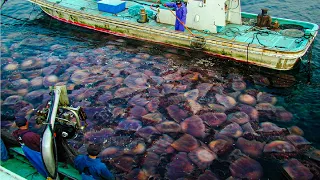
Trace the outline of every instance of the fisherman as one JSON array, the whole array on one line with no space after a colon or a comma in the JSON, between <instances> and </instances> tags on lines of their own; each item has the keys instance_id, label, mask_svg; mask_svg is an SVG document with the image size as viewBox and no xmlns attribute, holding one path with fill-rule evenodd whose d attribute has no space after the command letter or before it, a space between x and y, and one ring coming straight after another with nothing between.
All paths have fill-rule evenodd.
<instances>
[{"instance_id":1,"label":"fisherman","mask_svg":"<svg viewBox=\"0 0 320 180\"><path fill-rule=\"evenodd\" d=\"M186 18L187 13L187 9L185 5L181 0L177 0L175 3L169 2L171 3L165 3L164 6L169 7L173 7L176 12L175 31L183 31L185 30Z\"/></svg>"},{"instance_id":2,"label":"fisherman","mask_svg":"<svg viewBox=\"0 0 320 180\"><path fill-rule=\"evenodd\" d=\"M40 135L37 134L29 130L29 123L25 117L17 117L15 120L15 124L19 129L14 131L12 134L17 140L19 142L26 157L30 162L37 170L41 175L47 178L47 172L44 166L40 151Z\"/></svg>"},{"instance_id":3,"label":"fisherman","mask_svg":"<svg viewBox=\"0 0 320 180\"><path fill-rule=\"evenodd\" d=\"M113 180L115 179L111 172L110 172L105 164L101 162L100 158L96 158L101 151L101 146L97 144L90 144L87 149L87 151L88 155L79 155L75 158L74 163L76 169L78 170L82 177L82 180L90 180L94 179L98 180L103 179Z\"/></svg>"},{"instance_id":4,"label":"fisherman","mask_svg":"<svg viewBox=\"0 0 320 180\"><path fill-rule=\"evenodd\" d=\"M262 10L262 13L258 14L257 19L257 26L260 27L265 27L269 28L271 27L272 19L267 13L268 11L268 9L264 9L266 8L260 10Z\"/></svg>"}]
</instances>

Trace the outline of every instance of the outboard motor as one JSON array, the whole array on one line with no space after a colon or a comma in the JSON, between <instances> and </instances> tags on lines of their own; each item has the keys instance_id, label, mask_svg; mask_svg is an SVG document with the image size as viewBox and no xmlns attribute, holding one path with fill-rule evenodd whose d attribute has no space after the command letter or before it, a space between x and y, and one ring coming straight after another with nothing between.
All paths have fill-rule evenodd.
<instances>
[{"instance_id":1,"label":"outboard motor","mask_svg":"<svg viewBox=\"0 0 320 180\"><path fill-rule=\"evenodd\" d=\"M36 120L37 124L41 124L45 125L45 127L42 135L41 146L41 154L45 168L46 168L48 176L52 179L59 179L57 168L58 152L68 156L75 155L75 152L71 150L67 143L66 139L74 137L77 131L82 130L87 126L86 119L86 115L81 107L74 108L69 106L69 102L67 94L66 86L56 86L51 88L51 99L45 107L41 110L37 110L37 118ZM69 157L61 157L65 160Z\"/></svg>"}]
</instances>

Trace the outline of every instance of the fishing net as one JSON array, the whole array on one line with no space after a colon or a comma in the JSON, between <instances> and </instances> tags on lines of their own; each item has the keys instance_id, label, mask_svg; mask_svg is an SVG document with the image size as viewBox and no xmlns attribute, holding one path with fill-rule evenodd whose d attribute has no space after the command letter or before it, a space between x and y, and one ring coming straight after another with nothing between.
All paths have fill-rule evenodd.
<instances>
[{"instance_id":1,"label":"fishing net","mask_svg":"<svg viewBox=\"0 0 320 180\"><path fill-rule=\"evenodd\" d=\"M154 11L150 10L151 9L147 9L145 8L147 7L145 7L140 5L135 5L137 6L133 6L128 9L129 14L134 17L135 16L140 15L140 9L144 8L147 10L146 11L146 13L149 19L150 17L151 19L154 18L155 14Z\"/></svg>"},{"instance_id":2,"label":"fishing net","mask_svg":"<svg viewBox=\"0 0 320 180\"><path fill-rule=\"evenodd\" d=\"M299 38L304 36L304 32L300 30L296 29L286 29L282 31L281 30L281 34L284 36L292 37L297 38Z\"/></svg>"}]
</instances>

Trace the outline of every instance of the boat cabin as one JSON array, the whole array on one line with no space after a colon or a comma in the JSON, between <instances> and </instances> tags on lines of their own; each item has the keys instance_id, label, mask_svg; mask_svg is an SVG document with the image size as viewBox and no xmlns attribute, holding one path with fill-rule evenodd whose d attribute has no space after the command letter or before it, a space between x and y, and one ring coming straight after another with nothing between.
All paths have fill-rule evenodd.
<instances>
[{"instance_id":1,"label":"boat cabin","mask_svg":"<svg viewBox=\"0 0 320 180\"><path fill-rule=\"evenodd\" d=\"M204 31L212 33L216 33L222 31L228 23L237 24L241 25L241 9L240 0L185 0L184 2L187 7L187 20L186 25L187 27L195 30ZM175 16L172 12L173 10L163 6L158 5L171 1L165 0L159 0L155 3L151 4L146 4L142 1L126 0L102 0L97 2L98 4L98 9L101 11L108 12L114 14L121 13L127 9L130 15L138 15L137 21L141 23L150 22L145 19L154 16L156 22L161 24L165 24L174 25L176 20ZM153 2L156 0L143 0L147 3ZM171 2L175 2L174 0Z\"/></svg>"}]
</instances>

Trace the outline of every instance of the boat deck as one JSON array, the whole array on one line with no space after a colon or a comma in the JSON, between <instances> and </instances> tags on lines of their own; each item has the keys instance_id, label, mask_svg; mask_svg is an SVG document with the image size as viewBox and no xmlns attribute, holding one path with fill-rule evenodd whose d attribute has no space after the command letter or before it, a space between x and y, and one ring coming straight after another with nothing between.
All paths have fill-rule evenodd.
<instances>
[{"instance_id":1,"label":"boat deck","mask_svg":"<svg viewBox=\"0 0 320 180\"><path fill-rule=\"evenodd\" d=\"M16 174L29 180L43 180L47 179L45 178L36 171L30 163L24 156L24 154L21 148L19 147L11 147L13 148L9 148L9 153L15 158L11 158L4 162L1 162L1 166L8 170L13 172ZM63 163L59 162L58 163L58 173L68 178L69 179L75 179L73 180L81 179L81 176L76 169L74 169L71 165L67 165Z\"/></svg>"},{"instance_id":2,"label":"boat deck","mask_svg":"<svg viewBox=\"0 0 320 180\"><path fill-rule=\"evenodd\" d=\"M248 44L248 46L256 46L278 51L284 51L295 52L303 50L308 44L310 37L305 35L305 29L309 29L315 31L319 29L315 24L278 18L273 18L273 21L277 20L281 25L294 24L301 29L283 29L276 31L269 30L265 28L258 28L253 25L257 15L246 13L242 13L242 18L249 20L244 24L248 25L228 24L218 33L209 33L192 29L191 30L193 34L204 37L207 39L220 39L225 40ZM131 14L130 9L135 6L144 6L147 12L154 12L150 7L151 3L143 1L126 1L126 10L116 14L99 11L98 8L97 1L93 0L63 0L59 1L53 0L47 0L53 3L57 3L62 6L72 9L85 12L89 14L102 16L132 23L136 23L142 26L150 27L160 29L164 31L174 31L174 26L166 24L158 23L154 20L150 18L148 23L138 23L137 20L140 17ZM189 34L186 30L184 33Z\"/></svg>"}]
</instances>

